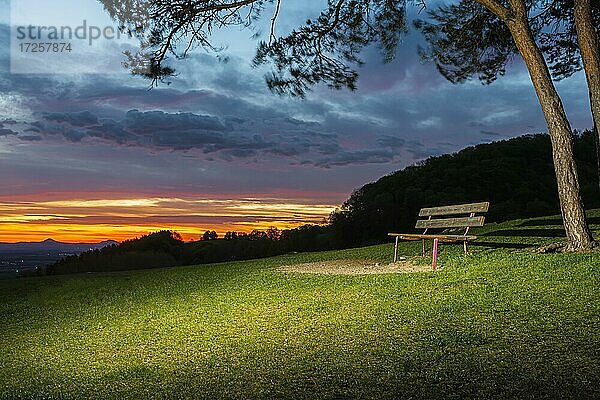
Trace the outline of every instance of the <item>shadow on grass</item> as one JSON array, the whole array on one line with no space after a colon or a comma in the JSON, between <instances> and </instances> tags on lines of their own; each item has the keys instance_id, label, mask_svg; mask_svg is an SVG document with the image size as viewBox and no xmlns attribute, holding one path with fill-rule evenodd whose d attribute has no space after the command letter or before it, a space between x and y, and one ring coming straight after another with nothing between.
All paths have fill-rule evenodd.
<instances>
[{"instance_id":1,"label":"shadow on grass","mask_svg":"<svg viewBox=\"0 0 600 400\"><path fill-rule=\"evenodd\" d=\"M519 243L497 242L491 242L477 241L475 242L469 242L471 246L477 246L493 248L499 248L520 249L536 247L539 247L539 244L533 243Z\"/></svg>"},{"instance_id":2,"label":"shadow on grass","mask_svg":"<svg viewBox=\"0 0 600 400\"><path fill-rule=\"evenodd\" d=\"M534 220L530 220L522 222L519 226L550 226L563 225L563 222L561 218L557 217L557 218L546 219ZM588 224L600 225L600 217L588 217L587 220Z\"/></svg>"},{"instance_id":3,"label":"shadow on grass","mask_svg":"<svg viewBox=\"0 0 600 400\"><path fill-rule=\"evenodd\" d=\"M561 228L556 228L548 229L541 228L537 229L525 229L503 230L499 230L491 232L486 233L479 236L496 236L519 237L554 237L558 238L566 236L565 230Z\"/></svg>"}]
</instances>

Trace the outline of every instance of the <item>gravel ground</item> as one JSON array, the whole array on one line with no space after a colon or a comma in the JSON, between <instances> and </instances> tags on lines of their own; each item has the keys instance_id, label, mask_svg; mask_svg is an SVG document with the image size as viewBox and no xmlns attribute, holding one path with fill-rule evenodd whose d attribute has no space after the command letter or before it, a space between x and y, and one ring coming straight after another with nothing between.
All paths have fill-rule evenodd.
<instances>
[{"instance_id":1,"label":"gravel ground","mask_svg":"<svg viewBox=\"0 0 600 400\"><path fill-rule=\"evenodd\" d=\"M358 275L377 274L400 273L427 272L431 272L431 265L427 264L423 265L410 260L404 260L394 263L387 264L385 263L378 263L366 260L335 260L331 261L327 261L290 265L286 265L279 267L280 271L286 273L320 274L325 275Z\"/></svg>"}]
</instances>

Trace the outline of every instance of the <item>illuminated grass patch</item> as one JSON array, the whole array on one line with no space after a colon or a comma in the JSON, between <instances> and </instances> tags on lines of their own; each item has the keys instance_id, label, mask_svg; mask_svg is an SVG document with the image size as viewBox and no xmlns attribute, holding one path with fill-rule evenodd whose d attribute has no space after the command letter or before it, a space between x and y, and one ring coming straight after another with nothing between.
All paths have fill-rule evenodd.
<instances>
[{"instance_id":1,"label":"illuminated grass patch","mask_svg":"<svg viewBox=\"0 0 600 400\"><path fill-rule=\"evenodd\" d=\"M600 327L600 254L538 254L529 249L487 249L474 247L476 253L464 258L460 246L443 246L440 261L444 268L434 273L367 275L348 276L281 273L278 266L338 259L354 259L390 263L392 244L343 251L293 255L243 262L128 272L5 280L0 283L0 398L308 398L355 398L464 397L497 398L549 397L590 398L600 395L600 347L597 338ZM403 255L418 255L421 243L402 244ZM517 222L493 227L503 231L521 226Z\"/></svg>"}]
</instances>

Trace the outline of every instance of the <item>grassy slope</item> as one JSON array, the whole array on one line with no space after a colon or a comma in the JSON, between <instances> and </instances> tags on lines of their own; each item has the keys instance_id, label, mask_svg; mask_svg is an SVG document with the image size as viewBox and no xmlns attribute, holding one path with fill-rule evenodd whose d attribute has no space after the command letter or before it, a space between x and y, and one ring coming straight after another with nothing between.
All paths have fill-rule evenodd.
<instances>
[{"instance_id":1,"label":"grassy slope","mask_svg":"<svg viewBox=\"0 0 600 400\"><path fill-rule=\"evenodd\" d=\"M391 244L344 251L293 255L245 262L117 273L19 279L0 283L0 398L345 398L350 397L375 398L463 396L494 398L551 397L591 398L600 396L600 348L597 338L600 327L600 253L574 255L536 254L529 250L473 248L478 252L464 258L458 246L443 246L440 261L445 268L435 273L364 276L327 276L283 275L275 270L278 265L318 260L351 258L390 261ZM555 229L550 219L519 221L487 227L485 241L552 242L554 238L525 238L514 236L517 229ZM402 254L418 254L420 243L402 244ZM511 236L493 236L494 231Z\"/></svg>"}]
</instances>

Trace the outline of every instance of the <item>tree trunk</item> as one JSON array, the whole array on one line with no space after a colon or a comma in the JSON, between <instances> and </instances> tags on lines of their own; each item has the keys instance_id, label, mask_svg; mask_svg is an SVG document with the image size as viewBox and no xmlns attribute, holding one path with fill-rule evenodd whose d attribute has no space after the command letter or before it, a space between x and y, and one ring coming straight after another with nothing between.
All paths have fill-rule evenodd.
<instances>
[{"instance_id":1,"label":"tree trunk","mask_svg":"<svg viewBox=\"0 0 600 400\"><path fill-rule=\"evenodd\" d=\"M524 1L510 0L513 5L509 19L505 20L517 47L526 64L543 112L546 120L552 144L554 165L557 181L562 217L568 241L567 250L572 251L585 251L591 249L594 244L592 236L586 222L586 218L580 194L578 176L573 154L572 137L572 131L561 101L550 75L546 62L535 41L529 25Z\"/></svg>"},{"instance_id":2,"label":"tree trunk","mask_svg":"<svg viewBox=\"0 0 600 400\"><path fill-rule=\"evenodd\" d=\"M593 24L591 5L591 0L574 0L574 17L580 51L587 80L589 91L590 101L594 123L594 132L596 136L598 163L599 184L600 186L600 134L597 128L600 123L600 44L597 31Z\"/></svg>"},{"instance_id":3,"label":"tree trunk","mask_svg":"<svg viewBox=\"0 0 600 400\"><path fill-rule=\"evenodd\" d=\"M599 187L600 185L600 132L598 131L598 127L595 122L594 125L594 133L596 141L596 147L597 161L598 181Z\"/></svg>"}]
</instances>

